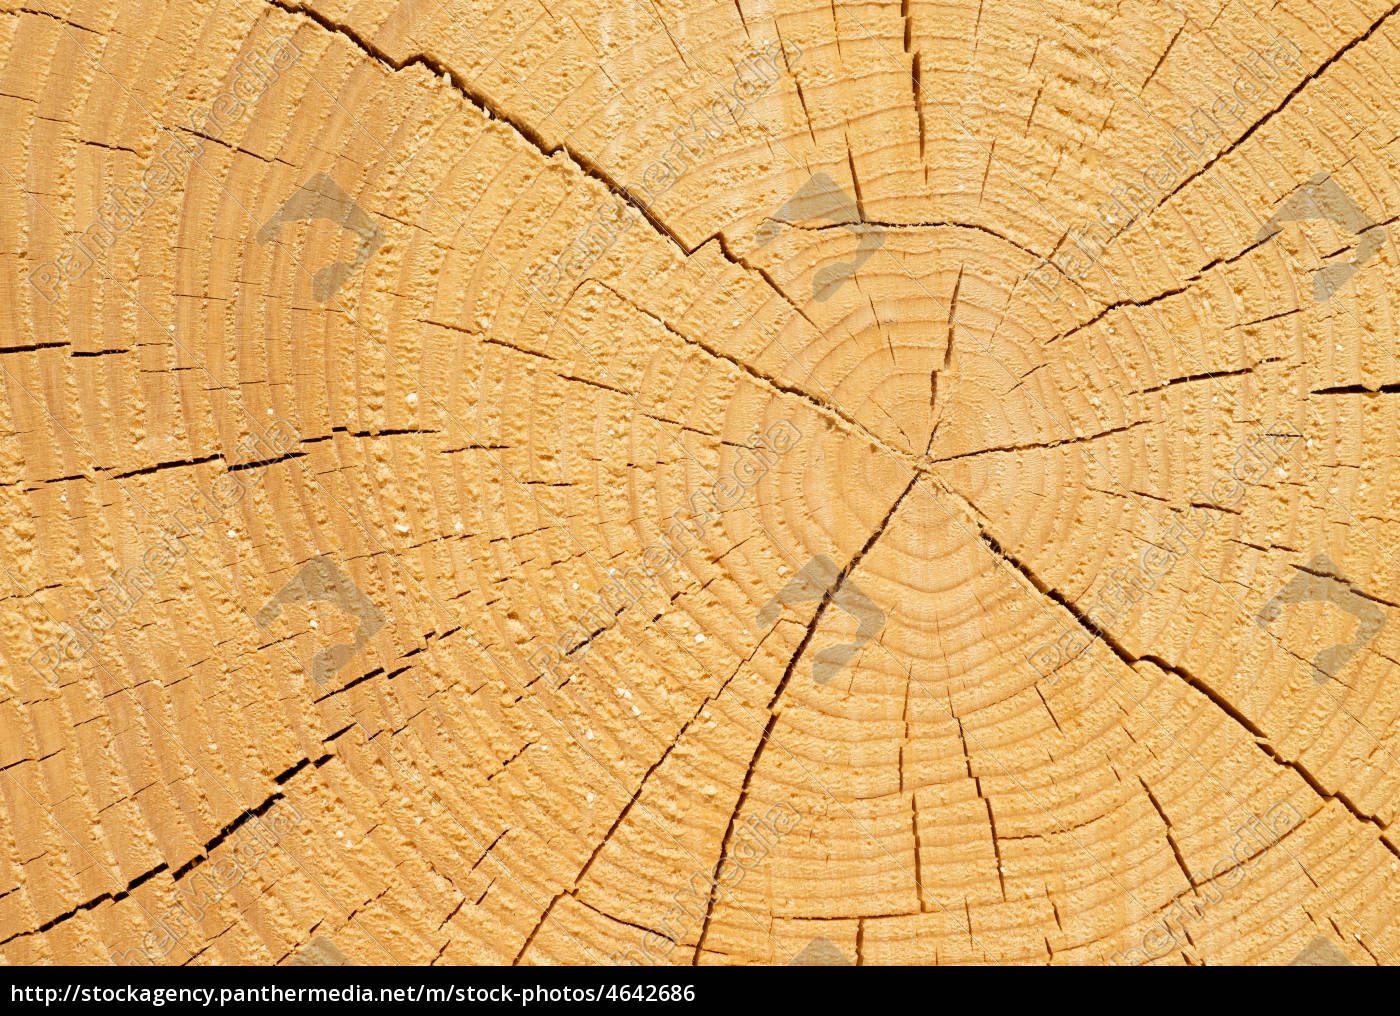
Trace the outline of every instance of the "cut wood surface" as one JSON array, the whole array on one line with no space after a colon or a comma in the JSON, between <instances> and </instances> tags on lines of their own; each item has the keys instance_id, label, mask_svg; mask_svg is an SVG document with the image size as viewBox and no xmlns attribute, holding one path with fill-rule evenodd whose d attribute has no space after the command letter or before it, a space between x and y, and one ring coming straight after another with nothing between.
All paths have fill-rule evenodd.
<instances>
[{"instance_id":1,"label":"cut wood surface","mask_svg":"<svg viewBox=\"0 0 1400 1016\"><path fill-rule=\"evenodd\" d=\"M868 0L521 0L29 0L0 9L0 565L0 962L35 963L1267 964L1400 962L1400 474L1397 470L1400 13L1386 0Z\"/></svg>"}]
</instances>

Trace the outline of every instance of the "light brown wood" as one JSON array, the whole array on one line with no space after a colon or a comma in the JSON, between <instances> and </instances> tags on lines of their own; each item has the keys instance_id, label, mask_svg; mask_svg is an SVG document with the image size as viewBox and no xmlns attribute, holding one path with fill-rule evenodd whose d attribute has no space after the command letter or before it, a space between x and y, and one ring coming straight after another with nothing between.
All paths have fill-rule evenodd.
<instances>
[{"instance_id":1,"label":"light brown wood","mask_svg":"<svg viewBox=\"0 0 1400 1016\"><path fill-rule=\"evenodd\" d=\"M0 959L7 963L1271 963L1395 963L1399 954L1400 495L1395 321L1399 14L1383 0L1259 3L604 0L497 5L439 0L30 0L1 12L0 524L4 532L0 638Z\"/></svg>"}]
</instances>

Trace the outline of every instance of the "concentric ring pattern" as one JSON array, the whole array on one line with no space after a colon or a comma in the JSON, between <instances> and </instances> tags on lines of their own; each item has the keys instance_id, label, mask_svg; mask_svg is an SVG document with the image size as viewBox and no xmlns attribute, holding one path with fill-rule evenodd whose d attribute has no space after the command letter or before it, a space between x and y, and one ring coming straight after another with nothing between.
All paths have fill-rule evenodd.
<instances>
[{"instance_id":1,"label":"concentric ring pattern","mask_svg":"<svg viewBox=\"0 0 1400 1016\"><path fill-rule=\"evenodd\" d=\"M1355 964L1399 958L1400 475L1396 475L1397 61L1400 17L1387 3L978 2L285 0L29 2L0 13L0 253L0 518L5 586L0 601L0 957L6 962L278 963L320 940L360 963L785 963L807 950L864 963L1286 963L1321 935Z\"/></svg>"}]
</instances>

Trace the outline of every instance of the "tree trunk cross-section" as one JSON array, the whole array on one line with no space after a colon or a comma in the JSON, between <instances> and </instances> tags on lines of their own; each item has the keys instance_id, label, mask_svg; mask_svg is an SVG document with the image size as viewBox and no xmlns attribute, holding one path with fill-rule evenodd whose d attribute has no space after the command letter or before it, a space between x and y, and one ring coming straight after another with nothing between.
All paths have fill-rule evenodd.
<instances>
[{"instance_id":1,"label":"tree trunk cross-section","mask_svg":"<svg viewBox=\"0 0 1400 1016\"><path fill-rule=\"evenodd\" d=\"M1400 12L1386 0L841 0L455 0L29 0L0 9L0 528L0 959L7 963L1303 964L1400 962L1400 360L1393 295L1400 287Z\"/></svg>"}]
</instances>

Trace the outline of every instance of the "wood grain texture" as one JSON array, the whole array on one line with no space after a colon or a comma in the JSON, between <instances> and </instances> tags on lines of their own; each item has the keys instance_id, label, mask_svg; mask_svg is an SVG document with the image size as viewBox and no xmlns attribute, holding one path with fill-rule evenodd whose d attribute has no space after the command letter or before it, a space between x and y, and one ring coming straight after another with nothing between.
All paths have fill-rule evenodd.
<instances>
[{"instance_id":1,"label":"wood grain texture","mask_svg":"<svg viewBox=\"0 0 1400 1016\"><path fill-rule=\"evenodd\" d=\"M531 0L29 0L0 9L0 678L0 962L30 963L1290 964L1390 964L1400 959L1400 493L1396 324L1400 10L1384 0L1003 0Z\"/></svg>"}]
</instances>

